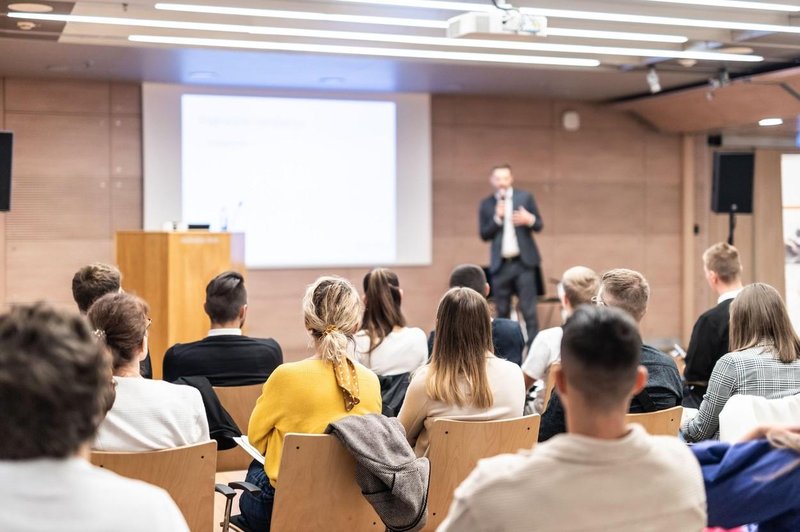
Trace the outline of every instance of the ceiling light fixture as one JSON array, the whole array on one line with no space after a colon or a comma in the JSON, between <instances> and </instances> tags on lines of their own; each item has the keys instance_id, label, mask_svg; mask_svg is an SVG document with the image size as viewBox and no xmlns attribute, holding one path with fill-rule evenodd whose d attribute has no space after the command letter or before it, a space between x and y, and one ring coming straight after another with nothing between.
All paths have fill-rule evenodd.
<instances>
[{"instance_id":1,"label":"ceiling light fixture","mask_svg":"<svg viewBox=\"0 0 800 532\"><path fill-rule=\"evenodd\" d=\"M784 124L782 118L766 118L759 120L758 124L762 127L776 126Z\"/></svg>"},{"instance_id":2,"label":"ceiling light fixture","mask_svg":"<svg viewBox=\"0 0 800 532\"><path fill-rule=\"evenodd\" d=\"M646 80L648 84L651 94L656 94L662 91L659 75L654 67L650 67L647 72L646 76Z\"/></svg>"},{"instance_id":3,"label":"ceiling light fixture","mask_svg":"<svg viewBox=\"0 0 800 532\"><path fill-rule=\"evenodd\" d=\"M599 61L591 59L535 56L504 54L495 54L477 53L372 47L360 47L303 43L293 43L182 37L143 35L129 35L128 40L134 42L188 46L236 48L246 49L350 55L401 58L427 59L455 61L533 65L570 66L581 67L596 67L600 65Z\"/></svg>"},{"instance_id":4,"label":"ceiling light fixture","mask_svg":"<svg viewBox=\"0 0 800 532\"><path fill-rule=\"evenodd\" d=\"M687 27L723 29L733 30L800 34L800 26L753 23L744 22L643 15L638 15L622 13L598 12L574 10L538 8L529 8L523 7L518 10L523 13L547 17L580 20L602 21ZM479 12L492 11L497 8L490 4L475 4L464 2L454 2L438 0L338 0L339 2L360 3L400 7L407 7L454 11Z\"/></svg>"},{"instance_id":5,"label":"ceiling light fixture","mask_svg":"<svg viewBox=\"0 0 800 532\"><path fill-rule=\"evenodd\" d=\"M698 6L747 9L788 12L796 12L800 11L800 6L774 3L765 3L752 1L732 0L647 0L652 2L671 3Z\"/></svg>"},{"instance_id":6,"label":"ceiling light fixture","mask_svg":"<svg viewBox=\"0 0 800 532\"><path fill-rule=\"evenodd\" d=\"M29 19L153 28L240 33L258 35L364 41L398 44L490 49L536 52L625 56L638 57L676 59L692 59L714 61L729 61L758 62L763 61L763 57L756 55L725 54L717 52L699 51L676 51L660 49L560 44L540 42L509 41L474 39L458 39L412 35L356 32L273 27L144 19L138 19L119 17L102 17L74 15L34 14L9 14L9 16Z\"/></svg>"},{"instance_id":7,"label":"ceiling light fixture","mask_svg":"<svg viewBox=\"0 0 800 532\"><path fill-rule=\"evenodd\" d=\"M163 3L156 3L155 8L159 10L208 14L233 15L256 17L353 23L441 29L445 29L449 26L447 21L385 17L363 16L295 11L217 6ZM650 34L650 33L555 28L550 27L547 31L547 35L567 37L652 42L674 43L679 44L688 42L688 37L680 35Z\"/></svg>"},{"instance_id":8,"label":"ceiling light fixture","mask_svg":"<svg viewBox=\"0 0 800 532\"><path fill-rule=\"evenodd\" d=\"M47 13L53 11L53 7L49 5L38 3L12 3L7 6L10 11L24 12L39 13Z\"/></svg>"}]
</instances>

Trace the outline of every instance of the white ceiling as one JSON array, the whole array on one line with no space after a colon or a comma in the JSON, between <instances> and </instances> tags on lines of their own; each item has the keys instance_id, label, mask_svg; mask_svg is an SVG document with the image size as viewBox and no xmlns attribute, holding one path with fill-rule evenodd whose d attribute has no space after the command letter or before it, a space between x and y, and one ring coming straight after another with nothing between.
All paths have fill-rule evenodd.
<instances>
[{"instance_id":1,"label":"white ceiling","mask_svg":"<svg viewBox=\"0 0 800 532\"><path fill-rule=\"evenodd\" d=\"M82 77L125 80L312 89L504 94L520 94L591 100L610 100L647 93L645 71L655 65L664 89L708 82L723 67L733 76L795 64L800 55L800 11L792 13L755 9L713 8L652 0L522 0L513 2L516 7L547 10L549 27L682 35L690 39L685 45L555 36L541 37L508 37L514 42L657 49L660 53L699 50L711 51L730 46L748 46L765 61L754 63L735 61L700 61L692 67L682 66L677 60L635 55L618 50L611 53L579 53L477 49L465 39L455 47L426 43L391 44L316 37L258 35L240 31L209 31L76 22L58 23L33 20L40 26L29 32L14 31L19 20L0 16L0 75ZM444 30L380 25L166 11L154 9L154 1L131 0L126 3L97 1L69 3L48 2L59 12L82 16L237 25L263 32L263 28L328 30L412 36L444 37ZM554 67L535 65L505 65L444 59L416 59L381 57L383 50L372 51L375 56L358 56L329 53L242 50L234 48L144 44L127 40L130 35L236 40L247 46L268 42L279 48L301 45L345 46L348 51L358 46L406 51L439 51L597 59L600 67ZM380 16L443 21L464 11L384 6L349 0L298 0L293 2L265 0L193 0L204 5L300 11L310 13ZM596 13L676 18L691 21L705 20L722 21L728 28L684 27L676 24L655 24L596 19L617 18ZM763 24L789 26L788 32L734 30L739 24ZM492 2L473 0L477 8L484 8ZM0 13L7 2L0 0Z\"/></svg>"}]
</instances>

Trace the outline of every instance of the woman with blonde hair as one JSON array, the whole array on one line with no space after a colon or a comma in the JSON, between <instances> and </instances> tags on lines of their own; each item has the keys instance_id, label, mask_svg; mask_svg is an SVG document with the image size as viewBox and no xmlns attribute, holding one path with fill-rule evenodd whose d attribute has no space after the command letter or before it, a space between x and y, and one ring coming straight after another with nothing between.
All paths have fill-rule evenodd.
<instances>
[{"instance_id":1,"label":"woman with blonde hair","mask_svg":"<svg viewBox=\"0 0 800 532\"><path fill-rule=\"evenodd\" d=\"M348 357L348 347L358 327L362 304L357 292L349 281L336 277L322 277L307 288L303 302L304 324L311 338L312 356L298 362L281 364L269 377L251 415L247 433L250 443L266 456L264 464L254 461L248 471L246 480L261 488L262 492L257 497L244 492L240 502L240 509L250 528L262 531L269 530L272 509L282 453L284 436L288 433L322 434L329 424L349 415L360 415L381 412L380 387L376 375Z\"/></svg>"},{"instance_id":2,"label":"woman with blonde hair","mask_svg":"<svg viewBox=\"0 0 800 532\"><path fill-rule=\"evenodd\" d=\"M411 372L426 363L428 355L425 332L421 329L406 326L406 320L401 309L402 292L397 274L385 268L376 268L367 273L363 280L365 309L360 331L355 335L356 351L359 362L371 369L378 375L397 375Z\"/></svg>"},{"instance_id":3,"label":"woman with blonde hair","mask_svg":"<svg viewBox=\"0 0 800 532\"><path fill-rule=\"evenodd\" d=\"M683 423L682 432L687 441L695 442L718 437L719 429L719 415L729 398L734 395L752 395L774 399L796 394L800 391L800 340L793 328L782 299L775 288L763 283L755 283L745 287L732 303L730 309L730 352L719 359L711 375L708 388L696 416Z\"/></svg>"},{"instance_id":4,"label":"woman with blonde hair","mask_svg":"<svg viewBox=\"0 0 800 532\"><path fill-rule=\"evenodd\" d=\"M428 432L434 420L443 418L466 421L482 421L513 418L523 415L525 392L522 372L516 364L496 357L493 352L489 306L483 296L468 288L453 288L446 293L439 304L433 350L431 362L421 368L414 374L398 417L405 429L409 441L418 456L423 456L429 447Z\"/></svg>"}]
</instances>

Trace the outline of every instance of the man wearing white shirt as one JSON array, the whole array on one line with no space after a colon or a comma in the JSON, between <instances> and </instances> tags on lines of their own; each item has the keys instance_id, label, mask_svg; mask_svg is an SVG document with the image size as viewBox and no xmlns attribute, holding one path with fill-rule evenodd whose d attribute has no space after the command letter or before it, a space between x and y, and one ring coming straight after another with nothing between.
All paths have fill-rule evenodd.
<instances>
[{"instance_id":1,"label":"man wearing white shirt","mask_svg":"<svg viewBox=\"0 0 800 532\"><path fill-rule=\"evenodd\" d=\"M481 202L479 210L479 226L481 239L491 243L491 259L490 268L493 297L498 317L510 318L511 298L515 293L519 299L519 305L526 324L528 344L532 341L538 331L536 271L542 261L532 233L542 231L543 223L532 193L511 188L514 180L510 165L495 166L489 179L496 192Z\"/></svg>"},{"instance_id":2,"label":"man wearing white shirt","mask_svg":"<svg viewBox=\"0 0 800 532\"><path fill-rule=\"evenodd\" d=\"M683 407L698 408L706 391L711 373L717 361L729 351L729 305L742 289L741 273L742 268L737 249L723 241L708 248L703 255L704 272L708 283L718 296L717 305L700 316L694 326L687 352L684 376L686 383L684 394Z\"/></svg>"},{"instance_id":3,"label":"man wearing white shirt","mask_svg":"<svg viewBox=\"0 0 800 532\"><path fill-rule=\"evenodd\" d=\"M104 532L112 530L116 532L189 532L186 523L174 502L164 490L139 481L124 478L88 463L89 446L98 426L114 399L110 356L100 345L84 319L42 304L16 307L0 318L0 412L0 496L3 506L0 516L0 529L4 532Z\"/></svg>"}]
</instances>

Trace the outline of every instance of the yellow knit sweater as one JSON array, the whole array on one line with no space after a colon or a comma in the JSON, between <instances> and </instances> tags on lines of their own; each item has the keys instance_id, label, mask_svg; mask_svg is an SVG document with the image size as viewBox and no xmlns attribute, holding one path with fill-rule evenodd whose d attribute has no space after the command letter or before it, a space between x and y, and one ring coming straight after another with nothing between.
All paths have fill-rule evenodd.
<instances>
[{"instance_id":1,"label":"yellow knit sweater","mask_svg":"<svg viewBox=\"0 0 800 532\"><path fill-rule=\"evenodd\" d=\"M360 403L349 412L345 411L343 395L337 385L332 365L319 360L307 359L299 362L282 364L273 372L265 383L262 392L251 415L247 433L249 441L265 456L265 471L273 487L277 485L278 474L285 434L292 433L321 434L328 424L348 415L380 414L382 407L379 381L376 375L360 364L355 363L360 392Z\"/></svg>"}]
</instances>

